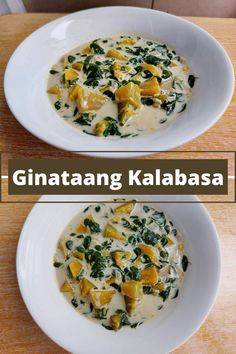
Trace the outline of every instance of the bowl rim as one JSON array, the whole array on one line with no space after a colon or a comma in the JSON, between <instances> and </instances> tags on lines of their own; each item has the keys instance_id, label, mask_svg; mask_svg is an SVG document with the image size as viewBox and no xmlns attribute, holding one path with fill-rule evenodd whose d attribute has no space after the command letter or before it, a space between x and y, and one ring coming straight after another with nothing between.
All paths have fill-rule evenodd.
<instances>
[{"instance_id":1,"label":"bowl rim","mask_svg":"<svg viewBox=\"0 0 236 354\"><path fill-rule=\"evenodd\" d=\"M229 88L228 95L224 100L224 104L219 112L213 116L210 122L203 127L197 132L191 134L188 138L182 136L180 143L172 142L168 149L159 151L168 151L184 145L190 142L206 132L220 119L226 110L230 103L233 95L235 82L233 65L226 51L220 43L210 34L205 30L185 18L153 9L143 8L132 6L106 6L104 7L97 7L74 12L60 17L49 22L37 29L24 39L14 51L9 60L5 70L4 79L4 91L7 103L15 118L19 123L35 137L50 145L62 150L73 152L62 142L51 141L51 137L44 134L43 132L34 130L27 120L22 122L21 115L14 106L13 102L10 97L10 85L8 77L14 58L26 43L34 37L36 33L46 29L51 26L55 25L70 18L75 19L79 15L88 14L96 11L113 10L111 11L121 10L128 11L126 10L141 12L148 14L149 13L155 13L160 16L175 18L178 22L186 23L207 36L218 48L225 58L225 64L228 68L230 74L228 77ZM94 151L91 150L87 151L78 151L81 155L97 157L113 157L111 158L138 157L147 156L154 153L153 151L141 151L137 150L132 151L116 150L108 152L108 150ZM94 140L94 141L96 145L96 140Z\"/></svg>"},{"instance_id":2,"label":"bowl rim","mask_svg":"<svg viewBox=\"0 0 236 354\"><path fill-rule=\"evenodd\" d=\"M55 343L67 351L72 349L63 343L63 339L57 337L51 334L48 327L42 322L35 310L35 309L30 300L30 296L24 287L24 281L22 280L21 273L20 259L24 240L27 234L27 228L31 217L34 216L35 212L37 213L37 207L41 208L43 204L37 202L47 202L56 203L55 195L42 195L34 205L28 214L24 222L20 235L18 242L16 254L16 272L19 289L25 305L30 314L34 321L47 337L48 337ZM214 233L214 240L217 250L217 262L218 266L217 271L217 279L214 291L211 295L211 299L209 307L205 311L201 318L195 326L194 330L186 337L176 345L176 344L169 350L171 351L175 350L181 346L191 338L199 329L203 324L207 318L213 307L216 301L219 291L221 281L222 271L222 258L219 234L208 210L203 203L194 203L205 213L210 228L211 226ZM188 195L187 197L188 201L184 202L184 204L188 204L188 202L198 202L200 201L198 197L194 195ZM77 201L78 204L89 202L87 201ZM154 202L157 203L161 203L157 198ZM68 195L63 197L69 198L71 196ZM139 198L141 197L138 195L133 196ZM156 199L159 195L154 195ZM178 194L177 198L182 198ZM142 199L138 200L138 201L142 202Z\"/></svg>"}]
</instances>

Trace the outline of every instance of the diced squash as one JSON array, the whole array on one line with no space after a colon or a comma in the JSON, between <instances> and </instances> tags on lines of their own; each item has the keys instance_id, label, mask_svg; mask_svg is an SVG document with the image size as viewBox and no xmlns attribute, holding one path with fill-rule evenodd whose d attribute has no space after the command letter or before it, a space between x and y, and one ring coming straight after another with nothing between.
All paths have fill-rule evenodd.
<instances>
[{"instance_id":1,"label":"diced squash","mask_svg":"<svg viewBox=\"0 0 236 354\"><path fill-rule=\"evenodd\" d=\"M124 38L126 39L122 39L119 43L120 44L130 45L134 45L137 41L137 39L133 38Z\"/></svg>"},{"instance_id":2,"label":"diced squash","mask_svg":"<svg viewBox=\"0 0 236 354\"><path fill-rule=\"evenodd\" d=\"M77 70L80 71L83 67L83 63L81 62L77 62L73 64L72 63L72 68Z\"/></svg>"},{"instance_id":3,"label":"diced squash","mask_svg":"<svg viewBox=\"0 0 236 354\"><path fill-rule=\"evenodd\" d=\"M84 253L82 252L77 251L79 250L74 250L72 253L72 254L74 257L79 259L82 260L84 259Z\"/></svg>"},{"instance_id":4,"label":"diced squash","mask_svg":"<svg viewBox=\"0 0 236 354\"><path fill-rule=\"evenodd\" d=\"M143 78L142 77L140 73L135 74L133 77L132 75L132 80L139 81Z\"/></svg>"},{"instance_id":5,"label":"diced squash","mask_svg":"<svg viewBox=\"0 0 236 354\"><path fill-rule=\"evenodd\" d=\"M126 56L119 52L115 50L111 49L107 52L106 56L109 57L125 61L129 60L128 59Z\"/></svg>"},{"instance_id":6,"label":"diced squash","mask_svg":"<svg viewBox=\"0 0 236 354\"><path fill-rule=\"evenodd\" d=\"M106 91L108 91L113 92L113 88L110 86L107 86L99 88L99 91L103 93Z\"/></svg>"},{"instance_id":7,"label":"diced squash","mask_svg":"<svg viewBox=\"0 0 236 354\"><path fill-rule=\"evenodd\" d=\"M188 73L189 71L189 66L187 65L186 64L183 68L183 72Z\"/></svg>"},{"instance_id":8,"label":"diced squash","mask_svg":"<svg viewBox=\"0 0 236 354\"><path fill-rule=\"evenodd\" d=\"M112 327L114 331L118 331L120 329L121 325L121 318L120 314L115 314L110 317L110 321L111 327Z\"/></svg>"},{"instance_id":9,"label":"diced squash","mask_svg":"<svg viewBox=\"0 0 236 354\"><path fill-rule=\"evenodd\" d=\"M122 72L121 71L122 64L119 62L114 62L112 65L112 70L114 77L118 80L122 80L123 76Z\"/></svg>"},{"instance_id":10,"label":"diced squash","mask_svg":"<svg viewBox=\"0 0 236 354\"><path fill-rule=\"evenodd\" d=\"M125 296L124 297L124 298L126 306L127 313L131 316L137 308L141 301L142 300L136 300L129 298L131 297Z\"/></svg>"},{"instance_id":11,"label":"diced squash","mask_svg":"<svg viewBox=\"0 0 236 354\"><path fill-rule=\"evenodd\" d=\"M110 252L107 250L103 250L101 253L103 257L106 257L110 255Z\"/></svg>"},{"instance_id":12,"label":"diced squash","mask_svg":"<svg viewBox=\"0 0 236 354\"><path fill-rule=\"evenodd\" d=\"M83 48L81 52L84 54L88 54L92 52L92 49L90 47L87 47Z\"/></svg>"},{"instance_id":13,"label":"diced squash","mask_svg":"<svg viewBox=\"0 0 236 354\"><path fill-rule=\"evenodd\" d=\"M126 203L125 203L115 208L115 212L117 213L124 214L131 214L131 213L135 206L136 202L135 201L131 201Z\"/></svg>"},{"instance_id":14,"label":"diced squash","mask_svg":"<svg viewBox=\"0 0 236 354\"><path fill-rule=\"evenodd\" d=\"M118 119L120 123L120 125L124 125L129 119L130 118L136 114L135 110L134 110L132 105L128 102L124 102L122 103L118 103Z\"/></svg>"},{"instance_id":15,"label":"diced squash","mask_svg":"<svg viewBox=\"0 0 236 354\"><path fill-rule=\"evenodd\" d=\"M82 223L76 228L76 232L80 234L83 234L88 232L88 230L86 226Z\"/></svg>"},{"instance_id":16,"label":"diced squash","mask_svg":"<svg viewBox=\"0 0 236 354\"><path fill-rule=\"evenodd\" d=\"M185 251L184 250L184 244L182 243L181 242L178 246L178 250L181 252Z\"/></svg>"},{"instance_id":17,"label":"diced squash","mask_svg":"<svg viewBox=\"0 0 236 354\"><path fill-rule=\"evenodd\" d=\"M85 278L83 278L80 282L79 284L80 288L80 293L82 298L85 298L89 293L91 289L95 288L95 285L87 279Z\"/></svg>"},{"instance_id":18,"label":"diced squash","mask_svg":"<svg viewBox=\"0 0 236 354\"><path fill-rule=\"evenodd\" d=\"M129 82L129 83L117 89L115 93L115 98L117 103L129 102L135 109L140 108L141 104L141 100L140 89L138 85L132 82Z\"/></svg>"},{"instance_id":19,"label":"diced squash","mask_svg":"<svg viewBox=\"0 0 236 354\"><path fill-rule=\"evenodd\" d=\"M75 100L79 97L83 97L84 99L85 93L84 95L84 90L80 85L76 84L70 89L69 93L68 98L70 101L74 101Z\"/></svg>"},{"instance_id":20,"label":"diced squash","mask_svg":"<svg viewBox=\"0 0 236 354\"><path fill-rule=\"evenodd\" d=\"M112 300L112 298L116 292L115 290L99 290L91 289L89 295L90 295L90 299L95 309L96 308L101 308L107 304Z\"/></svg>"},{"instance_id":21,"label":"diced squash","mask_svg":"<svg viewBox=\"0 0 236 354\"><path fill-rule=\"evenodd\" d=\"M142 254L147 255L149 257L152 262L157 262L158 259L155 248L152 246L144 244L140 244L139 243L138 248L141 250Z\"/></svg>"},{"instance_id":22,"label":"diced squash","mask_svg":"<svg viewBox=\"0 0 236 354\"><path fill-rule=\"evenodd\" d=\"M114 260L117 266L121 267L125 266L126 262L124 261L130 259L132 255L132 253L128 251L115 251L113 252L112 253L112 257Z\"/></svg>"},{"instance_id":23,"label":"diced squash","mask_svg":"<svg viewBox=\"0 0 236 354\"><path fill-rule=\"evenodd\" d=\"M170 238L166 239L168 240L167 246L170 246L174 244L174 241Z\"/></svg>"},{"instance_id":24,"label":"diced squash","mask_svg":"<svg viewBox=\"0 0 236 354\"><path fill-rule=\"evenodd\" d=\"M131 66L127 65L125 65L124 68L125 72L129 72L133 70L133 68Z\"/></svg>"},{"instance_id":25,"label":"diced squash","mask_svg":"<svg viewBox=\"0 0 236 354\"><path fill-rule=\"evenodd\" d=\"M62 252L64 256L65 259L68 255L68 250L65 244L65 241L61 240L59 244L59 247Z\"/></svg>"},{"instance_id":26,"label":"diced squash","mask_svg":"<svg viewBox=\"0 0 236 354\"><path fill-rule=\"evenodd\" d=\"M157 97L161 102L162 102L166 101L168 98L168 96L164 94L162 94Z\"/></svg>"},{"instance_id":27,"label":"diced squash","mask_svg":"<svg viewBox=\"0 0 236 354\"><path fill-rule=\"evenodd\" d=\"M112 222L117 223L121 220L121 217L119 216L113 216L111 219Z\"/></svg>"},{"instance_id":28,"label":"diced squash","mask_svg":"<svg viewBox=\"0 0 236 354\"><path fill-rule=\"evenodd\" d=\"M124 296L128 296L130 298L134 300L141 300L143 296L143 291L142 282L140 281L128 281L130 282L125 282L121 283L121 292Z\"/></svg>"},{"instance_id":29,"label":"diced squash","mask_svg":"<svg viewBox=\"0 0 236 354\"><path fill-rule=\"evenodd\" d=\"M126 237L119 232L115 227L108 223L106 226L105 230L104 231L104 236L110 238L114 239L119 240L125 241L126 239Z\"/></svg>"},{"instance_id":30,"label":"diced squash","mask_svg":"<svg viewBox=\"0 0 236 354\"><path fill-rule=\"evenodd\" d=\"M144 63L139 65L144 69L142 70L147 70L153 74L154 76L158 76L160 77L161 75L157 67L151 64L148 64Z\"/></svg>"},{"instance_id":31,"label":"diced squash","mask_svg":"<svg viewBox=\"0 0 236 354\"><path fill-rule=\"evenodd\" d=\"M132 263L132 265L138 268L141 267L142 263L141 261L141 257L140 256L136 258Z\"/></svg>"},{"instance_id":32,"label":"diced squash","mask_svg":"<svg viewBox=\"0 0 236 354\"><path fill-rule=\"evenodd\" d=\"M141 95L144 96L153 96L161 92L160 87L158 81L156 77L154 77L145 81L140 85L141 91Z\"/></svg>"},{"instance_id":33,"label":"diced squash","mask_svg":"<svg viewBox=\"0 0 236 354\"><path fill-rule=\"evenodd\" d=\"M107 284L109 285L117 282L117 281L116 277L109 277L106 281Z\"/></svg>"},{"instance_id":34,"label":"diced squash","mask_svg":"<svg viewBox=\"0 0 236 354\"><path fill-rule=\"evenodd\" d=\"M85 112L92 111L100 109L107 99L104 95L99 94L95 92L92 92L88 95L87 96L84 90L80 85L76 84L77 85L74 85L72 89L71 89L68 97L70 101L72 101L76 100L76 103L78 108L80 112Z\"/></svg>"},{"instance_id":35,"label":"diced squash","mask_svg":"<svg viewBox=\"0 0 236 354\"><path fill-rule=\"evenodd\" d=\"M47 91L48 93L57 95L58 99L59 98L61 97L61 93L60 89L58 85L54 85L50 87Z\"/></svg>"},{"instance_id":36,"label":"diced squash","mask_svg":"<svg viewBox=\"0 0 236 354\"><path fill-rule=\"evenodd\" d=\"M109 121L103 119L103 120L100 121L96 124L95 129L95 135L99 137L103 137L104 136L103 134L108 127L109 125Z\"/></svg>"},{"instance_id":37,"label":"diced squash","mask_svg":"<svg viewBox=\"0 0 236 354\"><path fill-rule=\"evenodd\" d=\"M95 92L91 92L88 96L87 101L87 109L88 111L92 111L94 110L96 111L101 108L104 103L106 102L107 98L103 95L99 94Z\"/></svg>"},{"instance_id":38,"label":"diced squash","mask_svg":"<svg viewBox=\"0 0 236 354\"><path fill-rule=\"evenodd\" d=\"M77 78L78 77L78 73L75 70L71 69L65 69L64 71L65 79L66 83L67 81L71 81Z\"/></svg>"},{"instance_id":39,"label":"diced squash","mask_svg":"<svg viewBox=\"0 0 236 354\"><path fill-rule=\"evenodd\" d=\"M165 290L165 284L162 282L158 282L153 288L160 291L161 292Z\"/></svg>"},{"instance_id":40,"label":"diced squash","mask_svg":"<svg viewBox=\"0 0 236 354\"><path fill-rule=\"evenodd\" d=\"M81 263L80 262L75 260L76 261L71 261L68 266L71 273L74 279L75 278L80 274L80 273L83 267Z\"/></svg>"},{"instance_id":41,"label":"diced squash","mask_svg":"<svg viewBox=\"0 0 236 354\"><path fill-rule=\"evenodd\" d=\"M141 273L141 279L144 284L151 285L155 285L158 281L158 273L157 269L154 265L143 269Z\"/></svg>"},{"instance_id":42,"label":"diced squash","mask_svg":"<svg viewBox=\"0 0 236 354\"><path fill-rule=\"evenodd\" d=\"M171 61L172 62L168 65L171 67L176 67L177 65L175 62Z\"/></svg>"},{"instance_id":43,"label":"diced squash","mask_svg":"<svg viewBox=\"0 0 236 354\"><path fill-rule=\"evenodd\" d=\"M70 285L66 280L61 287L60 290L62 292L67 292L71 294L72 296L74 293L74 292Z\"/></svg>"}]
</instances>

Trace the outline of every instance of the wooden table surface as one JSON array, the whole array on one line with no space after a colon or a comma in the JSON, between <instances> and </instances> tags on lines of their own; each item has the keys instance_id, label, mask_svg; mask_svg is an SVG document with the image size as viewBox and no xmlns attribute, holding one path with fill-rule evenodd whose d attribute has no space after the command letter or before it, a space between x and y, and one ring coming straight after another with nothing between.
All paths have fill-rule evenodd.
<instances>
[{"instance_id":1,"label":"wooden table surface","mask_svg":"<svg viewBox=\"0 0 236 354\"><path fill-rule=\"evenodd\" d=\"M0 207L0 224L1 228L0 247L0 279L1 283L0 298L0 354L25 353L65 353L43 333L31 318L21 298L18 288L15 271L15 262L16 248L21 228L27 215L33 204L12 204L2 203ZM236 204L207 204L208 209L217 227L221 240L223 265L221 286L217 301L207 320L196 334L182 346L173 353L178 354L236 354L236 256ZM47 155L47 151L53 151L56 157L58 151L34 137L23 128L13 117L5 101L2 82L5 67L9 58L16 47L22 40L34 30L53 19L62 15L60 14L21 14L0 17L0 43L1 47L0 66L1 83L0 88L0 151L9 151L9 156L13 155L21 150L27 152L27 157L39 156L41 152ZM210 130L194 141L183 146L176 150L187 150L198 151L211 150L236 150L236 126L235 122L236 110L236 96L233 100L224 115ZM201 26L217 38L228 52L236 68L236 19L194 18L188 19Z\"/></svg>"}]
</instances>

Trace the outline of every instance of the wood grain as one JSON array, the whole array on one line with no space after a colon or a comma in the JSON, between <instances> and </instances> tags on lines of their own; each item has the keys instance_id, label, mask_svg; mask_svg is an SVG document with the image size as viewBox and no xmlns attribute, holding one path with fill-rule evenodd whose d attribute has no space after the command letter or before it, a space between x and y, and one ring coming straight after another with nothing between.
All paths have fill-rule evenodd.
<instances>
[{"instance_id":1,"label":"wood grain","mask_svg":"<svg viewBox=\"0 0 236 354\"><path fill-rule=\"evenodd\" d=\"M11 113L6 103L3 91L3 77L6 65L13 52L23 39L27 37L30 33L44 24L60 16L59 14L16 14L14 15L6 15L0 17L0 43L1 47L0 66L0 114L1 118L0 125L0 149L3 151L19 151L19 149L33 152L37 150L44 151L59 151L52 147L33 136L18 123ZM236 150L236 126L234 121L236 113L236 97L235 95L229 107L223 116L212 128L195 140L180 147L178 150L190 150L194 151L198 150L202 151L207 150L215 151L216 150ZM235 67L236 67L236 19L200 18L187 18L191 21L201 26L218 39L227 51Z\"/></svg>"},{"instance_id":2,"label":"wood grain","mask_svg":"<svg viewBox=\"0 0 236 354\"><path fill-rule=\"evenodd\" d=\"M23 302L19 292L15 271L15 264L16 248L20 232L25 219L33 204L0 204L0 223L1 227L0 250L0 276L1 280L0 303L0 353L6 354L21 353L21 354L30 353L39 354L37 353L57 354L65 352L50 340L39 328L35 323L29 314ZM236 209L236 204L212 204L207 207L216 225L221 241L223 266L222 269L222 278L220 290L216 303L207 319L198 332L175 352L175 354L231 354L236 353L236 315L236 260L235 256L236 252L236 223L235 219Z\"/></svg>"}]
</instances>

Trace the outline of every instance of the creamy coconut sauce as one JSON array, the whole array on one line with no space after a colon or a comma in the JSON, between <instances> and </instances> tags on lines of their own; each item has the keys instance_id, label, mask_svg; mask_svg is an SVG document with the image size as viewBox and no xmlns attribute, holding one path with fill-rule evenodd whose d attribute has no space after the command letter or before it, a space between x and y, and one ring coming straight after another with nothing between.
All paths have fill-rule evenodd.
<instances>
[{"instance_id":1,"label":"creamy coconut sauce","mask_svg":"<svg viewBox=\"0 0 236 354\"><path fill-rule=\"evenodd\" d=\"M181 57L173 50L166 45L138 37L121 36L115 38L99 39L75 48L64 56L51 68L48 83L48 92L50 100L60 116L66 121L86 133L102 137L115 137L128 138L156 131L177 118L186 108L191 95L191 90L194 85L195 77L191 74L185 59Z\"/></svg>"},{"instance_id":2,"label":"creamy coconut sauce","mask_svg":"<svg viewBox=\"0 0 236 354\"><path fill-rule=\"evenodd\" d=\"M123 326L129 326L135 328L146 320L159 315L162 310L178 296L183 278L184 273L188 266L188 259L184 254L184 246L181 235L167 216L162 211L155 209L150 205L133 202L118 205L117 203L94 205L89 206L75 217L65 229L60 239L54 259L54 263L60 289L77 311L101 324L108 329L118 330Z\"/></svg>"}]
</instances>

